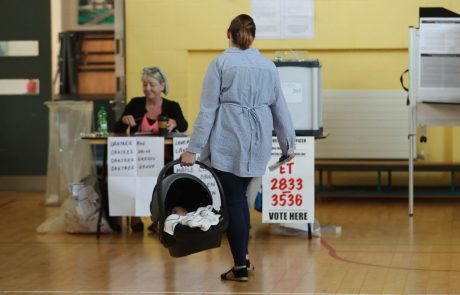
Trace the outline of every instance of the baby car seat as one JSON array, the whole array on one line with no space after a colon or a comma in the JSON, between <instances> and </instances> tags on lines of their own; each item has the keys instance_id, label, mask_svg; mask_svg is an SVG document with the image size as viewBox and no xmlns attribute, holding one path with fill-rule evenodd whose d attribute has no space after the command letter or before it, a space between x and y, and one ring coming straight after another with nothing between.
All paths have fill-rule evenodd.
<instances>
[{"instance_id":1,"label":"baby car seat","mask_svg":"<svg viewBox=\"0 0 460 295\"><path fill-rule=\"evenodd\" d=\"M191 227L178 223L175 228L173 236L164 231L164 225L166 217L171 214L172 208L179 206L184 208L189 212L195 211L200 207L205 207L213 204L212 194L206 184L197 177L191 174L185 173L173 173L173 167L181 162L178 160L174 160L165 165L159 174L156 185L153 192L150 206L152 217L152 221L158 219L159 225L159 234L161 243L167 248L172 257L181 257L205 250L220 247L222 236L228 225L228 216L225 204L225 197L223 191L222 186L213 170L202 162L196 161L199 166L209 171L215 179L219 191L221 204L220 211L215 213L220 215L218 225L212 225L206 232L198 227Z\"/></svg>"}]
</instances>

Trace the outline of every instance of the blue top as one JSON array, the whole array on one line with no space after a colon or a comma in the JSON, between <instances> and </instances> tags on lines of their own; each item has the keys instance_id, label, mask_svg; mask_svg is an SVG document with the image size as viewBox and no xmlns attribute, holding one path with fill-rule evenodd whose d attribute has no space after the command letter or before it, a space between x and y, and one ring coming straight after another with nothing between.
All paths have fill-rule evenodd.
<instances>
[{"instance_id":1,"label":"blue top","mask_svg":"<svg viewBox=\"0 0 460 295\"><path fill-rule=\"evenodd\" d=\"M251 177L262 176L265 172L267 164L271 156L272 144L272 131L275 130L283 154L287 155L294 152L295 132L293 125L281 87L277 69L272 61L260 54L259 50L251 48L244 50L233 47L226 50L211 62L204 80L201 98L200 109L187 150L191 152L204 154L210 151L211 159L211 166L222 171L229 172L242 177Z\"/></svg>"}]
</instances>

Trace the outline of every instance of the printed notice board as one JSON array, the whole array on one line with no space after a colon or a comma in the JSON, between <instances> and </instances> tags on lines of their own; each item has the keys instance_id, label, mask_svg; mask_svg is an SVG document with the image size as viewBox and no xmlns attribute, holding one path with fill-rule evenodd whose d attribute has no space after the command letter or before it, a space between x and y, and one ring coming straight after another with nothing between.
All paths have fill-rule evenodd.
<instances>
[{"instance_id":1,"label":"printed notice board","mask_svg":"<svg viewBox=\"0 0 460 295\"><path fill-rule=\"evenodd\" d=\"M314 137L296 137L296 145L295 158L291 161L281 166L277 169L273 171L266 170L266 172L262 179L262 194L263 198L262 221L265 223L314 223ZM273 137L272 156L269 164L275 163L281 155L281 151L276 137Z\"/></svg>"},{"instance_id":2,"label":"printed notice board","mask_svg":"<svg viewBox=\"0 0 460 295\"><path fill-rule=\"evenodd\" d=\"M154 187L156 184L158 175L164 165L164 138L160 137L108 137L108 158L107 156L108 176L109 212L111 216L150 216L150 204Z\"/></svg>"},{"instance_id":3,"label":"printed notice board","mask_svg":"<svg viewBox=\"0 0 460 295\"><path fill-rule=\"evenodd\" d=\"M200 167L200 166L196 164L188 167L182 167L179 165L175 165L174 170L175 173L188 173L193 175L197 177L204 182L210 191L212 195L213 201L213 206L216 210L220 210L221 201L218 187L216 182L212 174L206 169ZM190 139L189 137L178 137L173 139L173 158L178 159L188 146ZM200 160L199 154L197 154L197 159Z\"/></svg>"}]
</instances>

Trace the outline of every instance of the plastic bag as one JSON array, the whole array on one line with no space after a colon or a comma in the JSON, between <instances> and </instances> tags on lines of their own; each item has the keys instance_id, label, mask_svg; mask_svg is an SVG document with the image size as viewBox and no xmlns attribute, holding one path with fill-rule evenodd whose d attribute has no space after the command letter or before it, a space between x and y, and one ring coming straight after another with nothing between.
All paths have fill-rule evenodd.
<instances>
[{"instance_id":1,"label":"plastic bag","mask_svg":"<svg viewBox=\"0 0 460 295\"><path fill-rule=\"evenodd\" d=\"M65 218L66 232L71 233L97 233L97 225L101 203L99 195L96 191L97 182L95 177L89 177L84 179L82 188L78 190L71 201L72 205L68 207L68 210L65 210ZM102 218L100 232L102 233L113 232L105 218Z\"/></svg>"},{"instance_id":2,"label":"plastic bag","mask_svg":"<svg viewBox=\"0 0 460 295\"><path fill-rule=\"evenodd\" d=\"M61 207L58 215L54 217L49 218L38 227L37 231L41 233L54 233L58 232L77 233L96 233L100 207L100 197L98 191L98 185L96 177L92 176L88 176L82 180L77 189L71 187L73 197L65 200ZM109 224L106 219L102 216L100 231L102 233L108 233L113 232Z\"/></svg>"}]
</instances>

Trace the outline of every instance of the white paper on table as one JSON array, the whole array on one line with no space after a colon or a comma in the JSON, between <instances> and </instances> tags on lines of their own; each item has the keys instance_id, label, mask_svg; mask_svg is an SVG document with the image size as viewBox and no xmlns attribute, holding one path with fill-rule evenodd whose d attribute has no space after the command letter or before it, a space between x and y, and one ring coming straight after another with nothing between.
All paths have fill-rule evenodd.
<instances>
[{"instance_id":1,"label":"white paper on table","mask_svg":"<svg viewBox=\"0 0 460 295\"><path fill-rule=\"evenodd\" d=\"M136 178L134 177L113 176L108 178L108 184L109 206L109 216L133 216L135 211L136 195Z\"/></svg>"},{"instance_id":2,"label":"white paper on table","mask_svg":"<svg viewBox=\"0 0 460 295\"><path fill-rule=\"evenodd\" d=\"M150 202L152 197L153 189L156 184L158 175L164 165L164 138L160 137L109 137L108 142L108 162L109 210L110 216L150 216Z\"/></svg>"},{"instance_id":3,"label":"white paper on table","mask_svg":"<svg viewBox=\"0 0 460 295\"><path fill-rule=\"evenodd\" d=\"M164 165L164 139L159 137L139 137L137 140L137 176L158 176L159 172L160 172Z\"/></svg>"},{"instance_id":4,"label":"white paper on table","mask_svg":"<svg viewBox=\"0 0 460 295\"><path fill-rule=\"evenodd\" d=\"M137 165L136 146L136 138L120 137L108 137L108 151L107 162L108 174L109 178L113 176L136 176L137 172L136 169Z\"/></svg>"},{"instance_id":5,"label":"white paper on table","mask_svg":"<svg viewBox=\"0 0 460 295\"><path fill-rule=\"evenodd\" d=\"M151 216L150 208L150 204L152 199L153 191L157 181L157 175L152 177L137 177L137 188L138 188L136 201L135 204L135 216Z\"/></svg>"}]
</instances>

